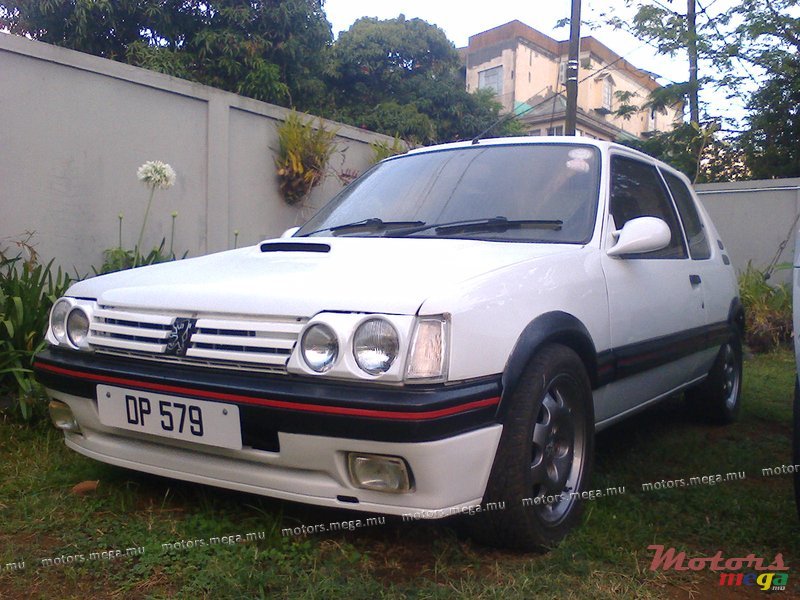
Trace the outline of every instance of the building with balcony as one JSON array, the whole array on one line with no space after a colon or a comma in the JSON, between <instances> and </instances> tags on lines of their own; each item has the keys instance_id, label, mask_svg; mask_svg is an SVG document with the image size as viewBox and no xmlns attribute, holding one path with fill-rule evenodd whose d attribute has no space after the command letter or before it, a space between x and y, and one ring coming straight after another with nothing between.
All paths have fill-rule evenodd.
<instances>
[{"instance_id":1,"label":"building with balcony","mask_svg":"<svg viewBox=\"0 0 800 600\"><path fill-rule=\"evenodd\" d=\"M561 135L564 131L566 108L565 83L569 40L558 41L519 21L516 20L469 37L469 46L461 51L465 61L467 90L492 89L505 112L517 112L530 135ZM643 109L630 111L623 115L616 112L623 106L641 107L654 89L660 87L652 74L636 67L591 36L581 38L580 57L577 126L578 135L607 140L645 138L657 132L670 130L683 119L683 105L679 104L662 110Z\"/></svg>"}]
</instances>

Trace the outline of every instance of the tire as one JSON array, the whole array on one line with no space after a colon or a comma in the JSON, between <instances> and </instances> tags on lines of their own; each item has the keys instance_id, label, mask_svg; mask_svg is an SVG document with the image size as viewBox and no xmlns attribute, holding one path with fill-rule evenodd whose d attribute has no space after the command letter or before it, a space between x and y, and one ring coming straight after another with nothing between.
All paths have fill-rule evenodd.
<instances>
[{"instance_id":1,"label":"tire","mask_svg":"<svg viewBox=\"0 0 800 600\"><path fill-rule=\"evenodd\" d=\"M734 329L729 340L721 347L713 365L705 381L698 386L686 391L686 398L694 412L699 416L708 421L719 424L728 424L737 420L741 407L742 379L742 344L738 329Z\"/></svg>"},{"instance_id":2,"label":"tire","mask_svg":"<svg viewBox=\"0 0 800 600\"><path fill-rule=\"evenodd\" d=\"M800 384L796 376L793 406L793 465L800 465ZM796 469L793 477L795 501L799 518L800 516L800 473Z\"/></svg>"},{"instance_id":3,"label":"tire","mask_svg":"<svg viewBox=\"0 0 800 600\"><path fill-rule=\"evenodd\" d=\"M544 347L530 360L518 384L506 401L509 402L503 430L484 497L484 503L504 503L505 509L463 517L463 522L468 533L479 543L521 551L546 551L562 540L581 518L583 502L579 494L587 489L594 450L594 413L590 382L582 361L574 351L562 345L552 344ZM561 499L547 502L549 496L551 500L561 494Z\"/></svg>"}]
</instances>

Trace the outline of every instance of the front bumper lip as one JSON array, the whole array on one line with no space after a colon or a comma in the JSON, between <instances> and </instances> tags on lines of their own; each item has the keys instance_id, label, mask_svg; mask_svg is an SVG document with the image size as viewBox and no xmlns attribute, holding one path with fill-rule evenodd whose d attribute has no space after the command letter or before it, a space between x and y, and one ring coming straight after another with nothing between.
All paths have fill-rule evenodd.
<instances>
[{"instance_id":1,"label":"front bumper lip","mask_svg":"<svg viewBox=\"0 0 800 600\"><path fill-rule=\"evenodd\" d=\"M453 436L497 423L496 414L501 392L499 376L455 385L406 386L402 387L352 384L309 379L289 375L280 376L183 366L166 365L133 359L48 349L38 355L34 364L35 375L47 388L95 400L97 384L104 384L239 405L244 437L250 431L257 432L261 430L401 442L429 441Z\"/></svg>"},{"instance_id":2,"label":"front bumper lip","mask_svg":"<svg viewBox=\"0 0 800 600\"><path fill-rule=\"evenodd\" d=\"M58 395L73 406L81 419L91 425L81 434L66 433L66 445L87 457L117 466L187 481L292 501L345 509L399 515L425 511L423 518L447 517L448 509L480 504L502 430L502 425L495 425L439 441L406 444L281 433L281 453L272 453L249 450L200 453L188 446L166 446L147 439L137 439L118 436L94 422L93 408L66 395ZM415 491L407 494L391 494L355 488L346 476L346 451L403 455L415 472Z\"/></svg>"}]
</instances>

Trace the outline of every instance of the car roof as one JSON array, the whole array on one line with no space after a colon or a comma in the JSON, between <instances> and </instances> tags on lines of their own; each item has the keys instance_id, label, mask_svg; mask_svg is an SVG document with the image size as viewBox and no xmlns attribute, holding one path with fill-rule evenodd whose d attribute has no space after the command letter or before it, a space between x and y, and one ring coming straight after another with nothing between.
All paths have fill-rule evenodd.
<instances>
[{"instance_id":1,"label":"car roof","mask_svg":"<svg viewBox=\"0 0 800 600\"><path fill-rule=\"evenodd\" d=\"M408 155L460 148L506 145L517 145L558 144L573 145L577 144L594 146L605 152L613 148L617 148L626 152L636 154L651 161L658 160L646 154L618 143L577 136L521 136L512 137L481 139L476 143L469 141L462 141L418 148L408 151Z\"/></svg>"},{"instance_id":2,"label":"car roof","mask_svg":"<svg viewBox=\"0 0 800 600\"><path fill-rule=\"evenodd\" d=\"M579 136L520 136L512 137L480 139L476 144L471 141L462 141L418 148L411 150L403 155L391 157L388 160L402 156L413 155L452 149L510 145L551 145L555 144L572 145L587 145L597 147L602 153L606 154L611 150L618 150L627 154L655 164L685 180L687 184L692 185L684 175L669 165L647 154L633 148L618 143Z\"/></svg>"}]
</instances>

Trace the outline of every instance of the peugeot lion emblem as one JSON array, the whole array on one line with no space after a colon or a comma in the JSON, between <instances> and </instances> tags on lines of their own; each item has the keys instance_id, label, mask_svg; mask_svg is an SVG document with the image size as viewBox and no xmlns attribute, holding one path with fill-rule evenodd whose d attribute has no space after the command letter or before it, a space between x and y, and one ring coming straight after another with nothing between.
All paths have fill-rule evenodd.
<instances>
[{"instance_id":1,"label":"peugeot lion emblem","mask_svg":"<svg viewBox=\"0 0 800 600\"><path fill-rule=\"evenodd\" d=\"M167 344L165 354L179 356L185 356L191 336L196 320L185 318L176 318L172 326L172 328L167 338Z\"/></svg>"}]
</instances>

